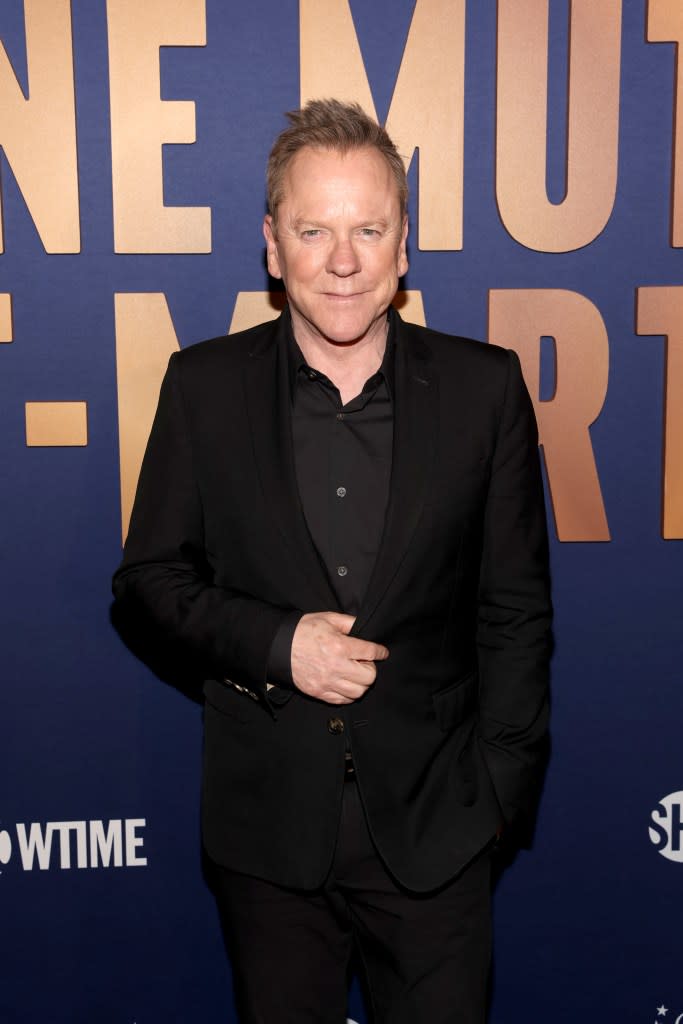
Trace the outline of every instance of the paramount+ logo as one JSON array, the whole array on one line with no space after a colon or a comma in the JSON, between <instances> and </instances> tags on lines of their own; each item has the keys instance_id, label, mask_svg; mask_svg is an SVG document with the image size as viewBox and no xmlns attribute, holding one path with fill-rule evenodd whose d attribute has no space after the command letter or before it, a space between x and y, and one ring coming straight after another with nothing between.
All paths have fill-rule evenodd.
<instances>
[{"instance_id":1,"label":"paramount+ logo","mask_svg":"<svg viewBox=\"0 0 683 1024\"><path fill-rule=\"evenodd\" d=\"M0 874L8 864L21 867L25 871L57 869L61 870L95 868L145 867L148 861L143 852L146 818L123 819L18 823L10 826L0 826Z\"/></svg>"},{"instance_id":2,"label":"paramount+ logo","mask_svg":"<svg viewBox=\"0 0 683 1024\"><path fill-rule=\"evenodd\" d=\"M649 829L649 837L651 841L662 856L672 861L683 863L683 791L679 791L662 798L651 813L651 823Z\"/></svg>"}]
</instances>

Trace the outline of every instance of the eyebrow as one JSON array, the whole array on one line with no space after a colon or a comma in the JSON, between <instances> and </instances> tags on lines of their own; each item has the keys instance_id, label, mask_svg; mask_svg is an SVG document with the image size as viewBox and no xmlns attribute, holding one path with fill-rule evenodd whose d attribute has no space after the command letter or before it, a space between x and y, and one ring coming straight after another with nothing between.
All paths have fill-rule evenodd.
<instances>
[{"instance_id":1,"label":"eyebrow","mask_svg":"<svg viewBox=\"0 0 683 1024\"><path fill-rule=\"evenodd\" d=\"M324 228L328 226L323 222L325 221L299 217L290 221L290 226L294 229L298 230L304 228ZM391 226L391 222L382 217L371 219L371 218L357 222L353 228L377 227L378 228L387 229Z\"/></svg>"}]
</instances>

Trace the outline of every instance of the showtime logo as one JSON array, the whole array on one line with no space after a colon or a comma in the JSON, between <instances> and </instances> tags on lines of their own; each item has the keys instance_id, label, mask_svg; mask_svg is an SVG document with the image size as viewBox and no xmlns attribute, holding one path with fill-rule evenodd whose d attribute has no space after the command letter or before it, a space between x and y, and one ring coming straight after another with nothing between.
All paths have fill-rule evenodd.
<instances>
[{"instance_id":1,"label":"showtime logo","mask_svg":"<svg viewBox=\"0 0 683 1024\"><path fill-rule=\"evenodd\" d=\"M649 829L649 838L661 855L670 860L683 863L683 791L679 791L662 798L650 815L652 823Z\"/></svg>"},{"instance_id":2,"label":"showtime logo","mask_svg":"<svg viewBox=\"0 0 683 1024\"><path fill-rule=\"evenodd\" d=\"M24 871L80 868L138 867L147 865L147 858L140 853L145 839L138 833L146 827L146 818L104 820L19 823L0 830L0 865L5 866L18 855Z\"/></svg>"},{"instance_id":3,"label":"showtime logo","mask_svg":"<svg viewBox=\"0 0 683 1024\"><path fill-rule=\"evenodd\" d=\"M666 1024L668 1023L664 1020L670 1012L675 1013L675 1011L671 1011L662 1003L656 1010L656 1018L653 1024ZM676 1017L670 1020L669 1024L683 1024L683 1012Z\"/></svg>"}]
</instances>

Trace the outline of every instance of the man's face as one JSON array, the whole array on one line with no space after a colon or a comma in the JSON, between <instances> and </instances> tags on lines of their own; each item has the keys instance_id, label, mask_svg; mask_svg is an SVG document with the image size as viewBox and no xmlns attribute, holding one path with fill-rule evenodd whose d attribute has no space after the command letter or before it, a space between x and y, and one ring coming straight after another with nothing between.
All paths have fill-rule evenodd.
<instances>
[{"instance_id":1,"label":"man's face","mask_svg":"<svg viewBox=\"0 0 683 1024\"><path fill-rule=\"evenodd\" d=\"M306 340L347 343L384 336L386 311L396 292L398 280L408 269L406 253L407 219L401 219L397 185L385 158L373 148L351 150L345 154L306 147L297 153L287 169L284 181L284 197L277 210L277 229L268 215L264 223L269 273L285 282L296 338L300 344Z\"/></svg>"}]
</instances>

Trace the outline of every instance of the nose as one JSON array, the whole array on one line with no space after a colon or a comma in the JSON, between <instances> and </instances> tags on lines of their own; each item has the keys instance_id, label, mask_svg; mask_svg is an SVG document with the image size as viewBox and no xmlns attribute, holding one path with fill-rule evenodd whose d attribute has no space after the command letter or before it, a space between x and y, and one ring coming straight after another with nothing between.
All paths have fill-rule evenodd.
<instances>
[{"instance_id":1,"label":"nose","mask_svg":"<svg viewBox=\"0 0 683 1024\"><path fill-rule=\"evenodd\" d=\"M326 269L330 273L340 277L348 277L360 271L360 261L352 239L348 237L336 237L333 242L328 254Z\"/></svg>"}]
</instances>

